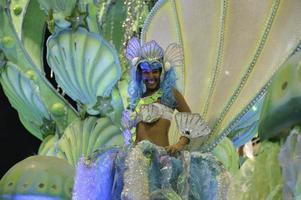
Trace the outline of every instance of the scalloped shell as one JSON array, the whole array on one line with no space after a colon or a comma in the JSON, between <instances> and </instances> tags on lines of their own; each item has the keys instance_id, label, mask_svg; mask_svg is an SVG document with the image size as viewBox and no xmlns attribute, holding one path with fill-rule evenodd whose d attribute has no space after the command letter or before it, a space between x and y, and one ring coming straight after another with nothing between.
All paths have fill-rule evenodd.
<instances>
[{"instance_id":1,"label":"scalloped shell","mask_svg":"<svg viewBox=\"0 0 301 200\"><path fill-rule=\"evenodd\" d=\"M155 105L157 104L146 104L141 106L140 111L138 115L138 121L142 121L148 123L152 123L158 120L159 118L157 117L162 116L164 110L160 109L161 108Z\"/></svg>"},{"instance_id":2,"label":"scalloped shell","mask_svg":"<svg viewBox=\"0 0 301 200\"><path fill-rule=\"evenodd\" d=\"M142 58L149 60L156 60L163 57L163 50L155 41L151 41L146 43L142 45L142 50L141 54Z\"/></svg>"},{"instance_id":3,"label":"scalloped shell","mask_svg":"<svg viewBox=\"0 0 301 200\"><path fill-rule=\"evenodd\" d=\"M44 124L44 119L51 119L50 115L47 110L47 109L39 95L39 89L37 85L28 77L26 75L19 71L17 66L9 62L8 62L5 70L1 74L1 84L5 93L9 100L12 106L19 112L19 116L24 126L35 136L42 140L44 132L39 128Z\"/></svg>"},{"instance_id":4,"label":"scalloped shell","mask_svg":"<svg viewBox=\"0 0 301 200\"><path fill-rule=\"evenodd\" d=\"M174 43L172 44L170 44L165 51L164 58L164 66L166 71L168 71L170 68L171 67L179 66L183 65L183 61L184 59L182 47L178 44Z\"/></svg>"},{"instance_id":5,"label":"scalloped shell","mask_svg":"<svg viewBox=\"0 0 301 200\"><path fill-rule=\"evenodd\" d=\"M134 65L136 64L139 59L141 55L141 46L139 40L135 37L133 38L131 38L128 43L126 50L126 58L131 61L131 64Z\"/></svg>"},{"instance_id":6,"label":"scalloped shell","mask_svg":"<svg viewBox=\"0 0 301 200\"><path fill-rule=\"evenodd\" d=\"M120 130L117 126L113 125L109 118L101 118L89 117L84 120L77 119L73 122L66 128L62 137L59 141L58 144L60 150L65 156L69 163L75 166L81 157L90 155L96 150L100 148L109 147L113 145L123 145L123 140L122 135Z\"/></svg>"},{"instance_id":7,"label":"scalloped shell","mask_svg":"<svg viewBox=\"0 0 301 200\"><path fill-rule=\"evenodd\" d=\"M177 126L180 132L192 138L201 137L207 136L211 131L210 129L201 117L200 114L194 113L196 114L181 112L180 112L175 115Z\"/></svg>"},{"instance_id":8,"label":"scalloped shell","mask_svg":"<svg viewBox=\"0 0 301 200\"><path fill-rule=\"evenodd\" d=\"M120 78L121 76L121 68L116 51L100 36L94 33L88 32L86 29L80 28L76 31L68 30L63 31L56 35L50 37L47 42L47 60L49 65L54 72L56 81L64 91L67 94L74 100L86 105L91 114L95 114L98 110L93 108L97 102L97 96L109 96L113 87Z\"/></svg>"},{"instance_id":9,"label":"scalloped shell","mask_svg":"<svg viewBox=\"0 0 301 200\"><path fill-rule=\"evenodd\" d=\"M173 1L163 0L156 4L145 23L141 37L142 41L156 40L164 49L171 43L178 43L183 47L184 57L184 65L175 69L178 76L177 85L193 111L200 113L212 129L213 133L207 145L203 147L202 151L209 151L225 137L245 112L249 110L265 92L267 85L274 73L280 66L292 53L300 42L301 34L301 26L300 22L301 14L301 1L297 0L285 1L275 0L267 1L257 0L249 1L229 0L209 1L177 0ZM193 144L194 148L199 148L198 144Z\"/></svg>"}]
</instances>

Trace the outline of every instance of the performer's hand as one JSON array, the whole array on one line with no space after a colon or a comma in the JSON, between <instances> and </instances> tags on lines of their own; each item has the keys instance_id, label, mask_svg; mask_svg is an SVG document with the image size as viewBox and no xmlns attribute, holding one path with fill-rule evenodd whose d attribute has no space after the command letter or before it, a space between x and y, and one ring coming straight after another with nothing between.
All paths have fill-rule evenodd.
<instances>
[{"instance_id":1,"label":"performer's hand","mask_svg":"<svg viewBox=\"0 0 301 200\"><path fill-rule=\"evenodd\" d=\"M181 151L185 148L185 144L183 144L180 142L177 143L172 145L170 145L166 147L165 148L167 152L171 155L175 155L177 152Z\"/></svg>"}]
</instances>

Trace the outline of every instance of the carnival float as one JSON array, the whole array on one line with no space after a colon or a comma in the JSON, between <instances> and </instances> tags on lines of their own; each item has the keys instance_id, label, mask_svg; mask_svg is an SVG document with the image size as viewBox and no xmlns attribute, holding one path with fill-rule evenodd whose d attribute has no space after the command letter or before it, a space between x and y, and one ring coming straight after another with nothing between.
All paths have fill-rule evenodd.
<instances>
[{"instance_id":1,"label":"carnival float","mask_svg":"<svg viewBox=\"0 0 301 200\"><path fill-rule=\"evenodd\" d=\"M182 46L183 62L174 69L177 75L177 88L185 98L193 113L198 113L207 124L211 131L208 135L191 140L186 152L208 155L218 160L226 171L227 177L223 182L225 187L222 194L214 195L214 199L301 199L301 137L300 133L301 109L300 87L301 67L301 52L299 47L301 39L301 0L254 0L250 1L228 0L136 0L0 0L0 80L2 88L12 107L17 110L21 123L35 137L42 141L37 154L17 163L0 179L0 199L84 199L85 192L93 193L99 186L94 184L89 192L81 190L82 185L93 183L105 184L109 177L101 176L97 170L89 170L90 176L101 181L78 179L82 165L92 166L99 155L114 146L124 147L122 116L129 104L128 87L130 80L130 64L125 55L127 45L131 38L137 37L141 46L154 39L164 50L173 42ZM146 199L193 199L186 194L161 190L160 196L147 193ZM174 144L180 136L175 119L173 119L169 133L170 144ZM252 149L242 154L237 152L244 147ZM140 198L123 195L121 199L138 199ZM259 138L260 142L254 146L254 138ZM98 170L102 169L102 164L97 162ZM102 199L120 199L112 196Z\"/></svg>"}]
</instances>

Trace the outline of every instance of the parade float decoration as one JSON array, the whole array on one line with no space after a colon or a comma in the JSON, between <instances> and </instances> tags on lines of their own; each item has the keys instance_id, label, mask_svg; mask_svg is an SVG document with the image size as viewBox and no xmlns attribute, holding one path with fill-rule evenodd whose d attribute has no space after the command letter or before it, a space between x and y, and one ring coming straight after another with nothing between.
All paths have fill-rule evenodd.
<instances>
[{"instance_id":1,"label":"parade float decoration","mask_svg":"<svg viewBox=\"0 0 301 200\"><path fill-rule=\"evenodd\" d=\"M289 149L287 145L300 142L295 132L289 137L284 150L280 150L279 140L284 140L289 133L292 126L298 125L300 105L299 101L300 57L297 49L301 39L301 2L297 0L241 1L222 0L218 1L166 0L155 1L71 0L0 0L0 79L1 85L11 105L17 110L21 122L30 133L41 140L41 144L38 155L24 160L12 167L0 181L0 197L8 199L20 196L29 199L47 197L52 199L61 198L71 198L74 172L77 163L81 157L87 157L100 148L115 145L122 145L123 141L120 122L121 114L127 105L128 64L124 57L124 49L127 42L133 36L141 37L141 43L155 39L163 48L174 41L182 46L184 54L184 64L176 69L178 77L177 86L184 96L194 112L200 113L213 132L207 137L192 141L190 150L213 154L222 161L233 177L232 185L229 196L236 193L235 184L250 183L255 180L248 172L257 171L256 181L263 172L256 167L266 155L264 149L274 148L271 163L278 163L277 156L279 151L283 154L300 154L296 148ZM250 140L257 134L258 127L261 140L276 139L276 143L261 145L257 162L248 160L239 167L237 154L235 149ZM298 196L297 178L294 185L281 184L280 163L275 170L278 178L271 185L276 187L261 190L260 197L281 197L283 186L285 196ZM44 180L26 176L30 173L29 164L40 173L46 172ZM300 169L285 167L283 180L290 182L289 170L300 175ZM170 143L175 142L179 135L173 123L170 133ZM250 194L256 189L244 189ZM254 198L246 195L242 199ZM268 176L267 181L276 177ZM292 158L289 162L296 162Z\"/></svg>"}]
</instances>

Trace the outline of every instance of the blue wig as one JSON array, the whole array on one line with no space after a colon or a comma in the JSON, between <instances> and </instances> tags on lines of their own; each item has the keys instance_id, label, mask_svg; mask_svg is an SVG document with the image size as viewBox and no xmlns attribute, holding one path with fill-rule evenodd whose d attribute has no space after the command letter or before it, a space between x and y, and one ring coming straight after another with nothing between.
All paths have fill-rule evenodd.
<instances>
[{"instance_id":1,"label":"blue wig","mask_svg":"<svg viewBox=\"0 0 301 200\"><path fill-rule=\"evenodd\" d=\"M161 89L163 93L160 102L161 103L171 108L175 108L176 106L176 101L173 94L173 90L176 86L176 79L177 81L175 70L174 72L174 67L171 67L169 71L165 72L163 75L163 81L161 78L160 85L160 89ZM131 75L132 79L129 85L128 89L128 93L130 97L130 105L129 105L131 110L134 110L140 99L146 91L146 88L141 77L141 75L137 69L136 71L136 67L132 67Z\"/></svg>"}]
</instances>

